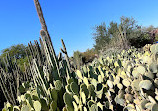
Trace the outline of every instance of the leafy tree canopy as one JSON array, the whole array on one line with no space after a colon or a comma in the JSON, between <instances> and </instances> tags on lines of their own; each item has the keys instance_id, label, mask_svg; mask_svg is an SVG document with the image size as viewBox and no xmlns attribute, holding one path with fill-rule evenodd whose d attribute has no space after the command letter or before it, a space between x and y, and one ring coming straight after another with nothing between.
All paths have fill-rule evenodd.
<instances>
[{"instance_id":1,"label":"leafy tree canopy","mask_svg":"<svg viewBox=\"0 0 158 111\"><path fill-rule=\"evenodd\" d=\"M93 38L95 41L94 47L97 52L108 49L109 48L114 47L127 48L131 46L135 46L136 48L141 47L148 43L152 43L153 41L149 34L143 32L145 31L141 30L144 29L139 25L138 25L136 20L132 17L126 17L122 16L120 19L120 23L112 22L114 21L110 22L110 23L108 27L106 27L105 23L103 23L97 26L95 26L95 32L93 34L94 37ZM150 31L154 29L154 27L152 26L150 26L145 29L145 30Z\"/></svg>"},{"instance_id":2,"label":"leafy tree canopy","mask_svg":"<svg viewBox=\"0 0 158 111\"><path fill-rule=\"evenodd\" d=\"M3 50L2 51L1 58L5 57L8 52L11 58L15 57L17 59L23 58L27 55L26 54L25 52L26 46L22 44L17 44L19 45L14 45L10 47Z\"/></svg>"},{"instance_id":3,"label":"leafy tree canopy","mask_svg":"<svg viewBox=\"0 0 158 111\"><path fill-rule=\"evenodd\" d=\"M22 44L17 44L19 45L14 45L10 47L3 50L2 51L0 57L0 65L3 67L4 66L3 59L4 58L6 57L6 54L8 54L8 52L12 60L13 59L15 58L17 60L17 64L18 64L20 68L21 66L21 70L24 71L24 63L25 61L26 65L28 64L28 60L26 55L25 50L27 47L26 46Z\"/></svg>"}]
</instances>

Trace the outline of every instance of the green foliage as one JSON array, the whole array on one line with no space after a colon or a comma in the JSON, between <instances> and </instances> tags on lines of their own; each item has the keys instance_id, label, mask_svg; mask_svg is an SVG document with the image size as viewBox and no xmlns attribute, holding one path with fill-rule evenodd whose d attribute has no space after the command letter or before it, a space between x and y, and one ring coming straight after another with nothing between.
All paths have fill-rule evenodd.
<instances>
[{"instance_id":1,"label":"green foliage","mask_svg":"<svg viewBox=\"0 0 158 111\"><path fill-rule=\"evenodd\" d=\"M22 44L17 44L19 45L14 45L10 47L3 50L2 51L0 57L0 63L2 67L4 67L4 63L3 58L6 58L6 55L9 54L12 61L14 61L16 58L18 66L22 68L20 68L23 73L25 69L24 66L24 62L28 67L28 60L25 52L27 47L28 46L26 46Z\"/></svg>"},{"instance_id":2,"label":"green foliage","mask_svg":"<svg viewBox=\"0 0 158 111\"><path fill-rule=\"evenodd\" d=\"M27 67L29 65L28 60L29 59L25 56L24 58L17 59L17 63L21 70L21 71L25 71L25 69L24 62Z\"/></svg>"},{"instance_id":3,"label":"green foliage","mask_svg":"<svg viewBox=\"0 0 158 111\"><path fill-rule=\"evenodd\" d=\"M6 56L6 55L8 52L13 59L15 57L17 59L24 58L26 56L25 49L26 51L26 46L22 44L17 44L19 45L14 45L10 47L3 50L2 51L1 58Z\"/></svg>"},{"instance_id":4,"label":"green foliage","mask_svg":"<svg viewBox=\"0 0 158 111\"><path fill-rule=\"evenodd\" d=\"M82 61L82 57L81 52L77 51L76 50L73 54L73 58L74 66L77 68L75 69L80 69L80 66L84 63Z\"/></svg>"},{"instance_id":5,"label":"green foliage","mask_svg":"<svg viewBox=\"0 0 158 111\"><path fill-rule=\"evenodd\" d=\"M92 35L94 35L94 39L96 44L94 46L97 52L98 51L102 49L102 48L109 44L110 40L110 35L109 37L108 33L105 23L103 23L100 25L95 27L95 31L97 31Z\"/></svg>"},{"instance_id":6,"label":"green foliage","mask_svg":"<svg viewBox=\"0 0 158 111\"><path fill-rule=\"evenodd\" d=\"M71 59L73 60L70 60L74 62L73 63L72 65L76 68L74 69L80 69L81 66L85 64L91 63L97 56L97 53L95 49L93 47L92 49L88 49L84 52L75 51L73 54L73 57Z\"/></svg>"},{"instance_id":7,"label":"green foliage","mask_svg":"<svg viewBox=\"0 0 158 111\"><path fill-rule=\"evenodd\" d=\"M88 49L84 52L81 54L83 59L82 58L84 64L85 63L86 63L94 61L93 60L96 56L97 55L95 49L91 48L93 49Z\"/></svg>"},{"instance_id":8,"label":"green foliage","mask_svg":"<svg viewBox=\"0 0 158 111\"><path fill-rule=\"evenodd\" d=\"M102 23L102 24L95 27L95 33L93 34L94 36L95 43L94 47L97 52L100 51L100 52L108 50L110 48L128 49L131 46L133 46L137 48L140 48L146 45L146 44L153 43L154 41L150 34L145 32L150 31L154 28L152 26L145 29L146 28L141 28L141 26L139 26L134 18L130 17L126 17L122 16L120 19L120 23L113 22L113 21L109 23L108 29L105 24L106 23Z\"/></svg>"}]
</instances>

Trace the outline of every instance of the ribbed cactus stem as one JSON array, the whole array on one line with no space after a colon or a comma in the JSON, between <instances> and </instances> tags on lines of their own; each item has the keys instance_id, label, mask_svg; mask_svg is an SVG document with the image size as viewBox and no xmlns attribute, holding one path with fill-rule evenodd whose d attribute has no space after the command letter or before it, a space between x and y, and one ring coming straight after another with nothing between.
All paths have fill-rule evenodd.
<instances>
[{"instance_id":1,"label":"ribbed cactus stem","mask_svg":"<svg viewBox=\"0 0 158 111\"><path fill-rule=\"evenodd\" d=\"M39 38L40 43L41 47L41 51L43 55L44 53L44 46L41 38Z\"/></svg>"},{"instance_id":2,"label":"ribbed cactus stem","mask_svg":"<svg viewBox=\"0 0 158 111\"><path fill-rule=\"evenodd\" d=\"M31 53L33 60L35 57L35 55L33 47L31 42L30 40L30 44L28 44L30 52L30 55Z\"/></svg>"},{"instance_id":3,"label":"ribbed cactus stem","mask_svg":"<svg viewBox=\"0 0 158 111\"><path fill-rule=\"evenodd\" d=\"M37 54L37 55L39 66L42 66L42 63L40 62L44 62L42 60L41 50L39 45L37 41L38 40L33 41L35 42L35 46Z\"/></svg>"},{"instance_id":4,"label":"ribbed cactus stem","mask_svg":"<svg viewBox=\"0 0 158 111\"><path fill-rule=\"evenodd\" d=\"M41 81L41 84L44 90L47 95L49 94L46 86L43 78L42 77L38 68L38 66L35 59L34 58L33 63L34 73L35 71L34 75L35 73L37 78L38 76L40 83Z\"/></svg>"},{"instance_id":5,"label":"ribbed cactus stem","mask_svg":"<svg viewBox=\"0 0 158 111\"><path fill-rule=\"evenodd\" d=\"M16 100L14 96L14 94L12 88L11 82L9 82L10 89L11 97L12 95L14 105L16 105Z\"/></svg>"},{"instance_id":6,"label":"ribbed cactus stem","mask_svg":"<svg viewBox=\"0 0 158 111\"><path fill-rule=\"evenodd\" d=\"M25 79L27 81L29 81L28 73L30 72L27 71L27 67L25 61L24 63L25 75L26 76Z\"/></svg>"},{"instance_id":7,"label":"ribbed cactus stem","mask_svg":"<svg viewBox=\"0 0 158 111\"><path fill-rule=\"evenodd\" d=\"M52 43L51 40L50 36L47 29L47 25L46 25L42 10L40 4L38 0L34 0L34 3L37 11L38 17L39 17L42 28L46 33L47 37L45 39L47 42L49 49L53 56L55 64L56 69L58 70L58 74L60 75L59 68L59 64L57 60L56 54Z\"/></svg>"},{"instance_id":8,"label":"ribbed cactus stem","mask_svg":"<svg viewBox=\"0 0 158 111\"><path fill-rule=\"evenodd\" d=\"M68 68L71 74L71 72L70 63L68 55L65 44L64 43L63 39L61 39L62 44L63 48L63 49L60 50L65 54L65 58L68 66Z\"/></svg>"},{"instance_id":9,"label":"ribbed cactus stem","mask_svg":"<svg viewBox=\"0 0 158 111\"><path fill-rule=\"evenodd\" d=\"M43 40L44 49L47 60L50 65L56 70L57 70L58 74L58 76L60 76L59 65L57 64L59 64L57 60L56 55L54 60L54 54L52 55L51 51L50 50L50 46L49 48L46 40L46 39L48 35L47 35L46 31L42 30L41 29L40 34ZM53 58L51 57L53 56Z\"/></svg>"},{"instance_id":10,"label":"ribbed cactus stem","mask_svg":"<svg viewBox=\"0 0 158 111\"><path fill-rule=\"evenodd\" d=\"M4 75L5 74L3 70L1 68L1 70L0 74L1 72L0 76L1 82L1 87L4 91L4 94L8 96L7 97L6 100L8 97L8 102L12 102L10 103L15 104L15 102L14 102L12 97L11 97L10 93L7 88L5 84L4 80L1 75L3 74Z\"/></svg>"},{"instance_id":11,"label":"ribbed cactus stem","mask_svg":"<svg viewBox=\"0 0 158 111\"><path fill-rule=\"evenodd\" d=\"M20 79L19 74L17 71L17 82L16 80L17 84L17 96L16 97L20 96L19 95L19 77Z\"/></svg>"},{"instance_id":12,"label":"ribbed cactus stem","mask_svg":"<svg viewBox=\"0 0 158 111\"><path fill-rule=\"evenodd\" d=\"M0 86L6 99L7 101L11 101L10 100L9 94L7 97L7 94L5 90L5 85L4 88L1 82L3 81L0 81ZM1 79L1 75L0 73L0 77ZM1 69L0 68L0 70L1 70Z\"/></svg>"}]
</instances>

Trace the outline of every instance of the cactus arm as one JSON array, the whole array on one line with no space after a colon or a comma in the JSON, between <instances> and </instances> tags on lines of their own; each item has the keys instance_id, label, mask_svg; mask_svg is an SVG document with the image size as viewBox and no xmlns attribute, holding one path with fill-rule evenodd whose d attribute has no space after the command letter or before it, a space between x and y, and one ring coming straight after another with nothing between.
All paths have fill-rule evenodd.
<instances>
[{"instance_id":1,"label":"cactus arm","mask_svg":"<svg viewBox=\"0 0 158 111\"><path fill-rule=\"evenodd\" d=\"M70 63L68 55L65 44L64 43L63 39L61 39L62 44L63 48L63 49L60 50L65 54L65 58L67 63L68 68L71 74L71 72L72 72L70 67Z\"/></svg>"}]
</instances>

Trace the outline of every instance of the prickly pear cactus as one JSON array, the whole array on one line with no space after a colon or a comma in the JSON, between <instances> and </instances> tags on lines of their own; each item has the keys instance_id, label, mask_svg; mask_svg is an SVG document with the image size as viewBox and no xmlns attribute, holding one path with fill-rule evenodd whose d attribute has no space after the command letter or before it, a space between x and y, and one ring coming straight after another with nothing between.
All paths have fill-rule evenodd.
<instances>
[{"instance_id":1,"label":"prickly pear cactus","mask_svg":"<svg viewBox=\"0 0 158 111\"><path fill-rule=\"evenodd\" d=\"M158 111L158 48L158 44L149 45L141 52L134 48L130 48L129 50L122 50L122 52L116 53L109 56L105 55L101 55L98 59L96 59L90 64L82 66L76 70L72 70L64 42L62 41L63 49L60 50L65 54L65 58L63 58L61 52L57 58L54 50L45 22L40 5L38 0L34 0L35 4L40 20L42 28L40 32L42 38L39 45L37 41L35 41L34 45L30 42L26 51L28 58L29 65L26 69L25 74L21 74L19 71L18 66L11 61L9 55L7 55L7 59L5 59L6 64L6 68L10 69L11 73L5 72L6 69L0 68L0 78L1 80L0 85L7 100L8 101L5 105L2 111L69 111L104 111L108 110L117 111ZM24 80L30 82L25 82L20 80L20 75L26 79ZM16 82L12 81L15 80Z\"/></svg>"}]
</instances>

